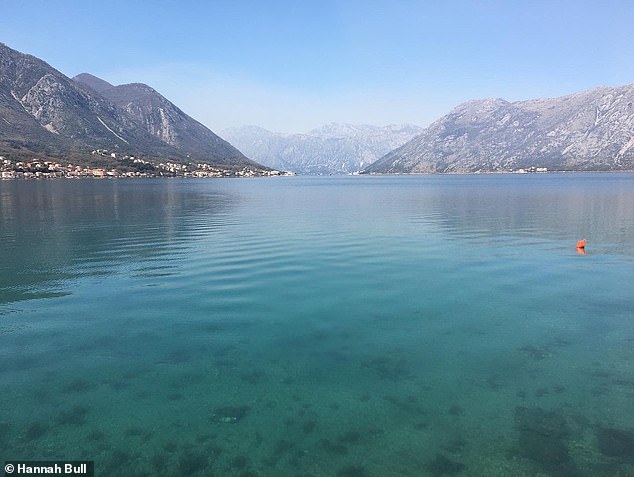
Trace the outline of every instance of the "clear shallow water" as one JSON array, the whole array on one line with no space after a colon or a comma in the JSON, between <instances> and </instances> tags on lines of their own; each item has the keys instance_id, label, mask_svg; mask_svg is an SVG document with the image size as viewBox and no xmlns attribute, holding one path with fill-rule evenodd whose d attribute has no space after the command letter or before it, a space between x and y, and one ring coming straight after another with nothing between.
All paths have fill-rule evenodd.
<instances>
[{"instance_id":1,"label":"clear shallow water","mask_svg":"<svg viewBox=\"0 0 634 477\"><path fill-rule=\"evenodd\" d=\"M291 178L199 181L5 181L0 184L0 232L4 249L0 259L0 459L95 459L97 475L264 475L268 476L513 475L632 475L634 468L634 174L573 175ZM588 239L587 256L578 255L573 245L580 238Z\"/></svg>"}]
</instances>

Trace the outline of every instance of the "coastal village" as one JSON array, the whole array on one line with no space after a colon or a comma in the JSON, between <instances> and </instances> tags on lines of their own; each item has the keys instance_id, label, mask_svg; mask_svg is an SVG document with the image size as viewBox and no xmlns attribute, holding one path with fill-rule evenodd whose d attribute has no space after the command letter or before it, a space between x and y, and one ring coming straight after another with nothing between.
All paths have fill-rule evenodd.
<instances>
[{"instance_id":1,"label":"coastal village","mask_svg":"<svg viewBox=\"0 0 634 477\"><path fill-rule=\"evenodd\" d=\"M37 159L35 158L29 161L15 161L0 155L0 179L31 179L54 178L115 178L138 177L178 177L201 178L240 177L278 176L293 174L269 169L258 169L246 167L239 169L224 169L204 163L194 163L184 164L172 162L156 163L131 156L124 156L117 158L117 154L102 149L91 152L93 156L108 156L113 159L119 159L121 165L126 167L113 167L109 168L82 166L66 162L59 162Z\"/></svg>"},{"instance_id":2,"label":"coastal village","mask_svg":"<svg viewBox=\"0 0 634 477\"><path fill-rule=\"evenodd\" d=\"M0 156L0 179L34 179L57 178L102 178L165 177L204 178L283 176L294 175L294 172L285 172L269 169L256 169L245 167L241 169L224 169L204 163L194 163L184 164L171 162L155 163L125 155L122 159L133 166L131 171L115 167L109 168L83 166L60 162L40 160L35 158L28 162L16 161ZM498 172L521 174L532 173L545 173L549 170L544 167L532 167ZM349 175L359 175L358 171ZM99 151L102 155L104 150Z\"/></svg>"}]
</instances>

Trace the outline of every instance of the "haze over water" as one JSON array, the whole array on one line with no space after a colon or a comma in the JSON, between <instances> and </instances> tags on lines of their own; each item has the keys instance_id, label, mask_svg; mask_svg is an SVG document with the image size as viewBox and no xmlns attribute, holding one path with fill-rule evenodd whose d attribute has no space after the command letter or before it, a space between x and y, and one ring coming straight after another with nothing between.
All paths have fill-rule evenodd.
<instances>
[{"instance_id":1,"label":"haze over water","mask_svg":"<svg viewBox=\"0 0 634 477\"><path fill-rule=\"evenodd\" d=\"M499 475L626 476L634 468L634 220L634 174L550 174L540 175L290 178L235 180L3 181L0 185L0 389L3 412L0 416L0 459L94 459L96 475L259 475L282 476ZM574 250L577 239L589 240L585 256Z\"/></svg>"}]
</instances>

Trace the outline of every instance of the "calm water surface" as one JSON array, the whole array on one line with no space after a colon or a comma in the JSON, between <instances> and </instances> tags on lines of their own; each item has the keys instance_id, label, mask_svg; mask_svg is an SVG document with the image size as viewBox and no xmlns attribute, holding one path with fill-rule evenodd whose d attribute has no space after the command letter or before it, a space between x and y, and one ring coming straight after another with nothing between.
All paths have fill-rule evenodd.
<instances>
[{"instance_id":1,"label":"calm water surface","mask_svg":"<svg viewBox=\"0 0 634 477\"><path fill-rule=\"evenodd\" d=\"M567 175L292 178L237 180L4 181L0 183L0 397L0 459L94 459L97 475L358 476L634 476L634 174ZM583 237L589 241L586 255L577 254L574 243Z\"/></svg>"}]
</instances>

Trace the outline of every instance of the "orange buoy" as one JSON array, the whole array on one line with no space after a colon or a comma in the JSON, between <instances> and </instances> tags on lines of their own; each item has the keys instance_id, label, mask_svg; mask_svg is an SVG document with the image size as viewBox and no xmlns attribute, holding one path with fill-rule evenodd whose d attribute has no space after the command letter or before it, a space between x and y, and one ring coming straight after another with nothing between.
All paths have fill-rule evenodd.
<instances>
[{"instance_id":1,"label":"orange buoy","mask_svg":"<svg viewBox=\"0 0 634 477\"><path fill-rule=\"evenodd\" d=\"M577 242L577 248L580 249L584 249L586 244L586 240L584 239Z\"/></svg>"}]
</instances>

